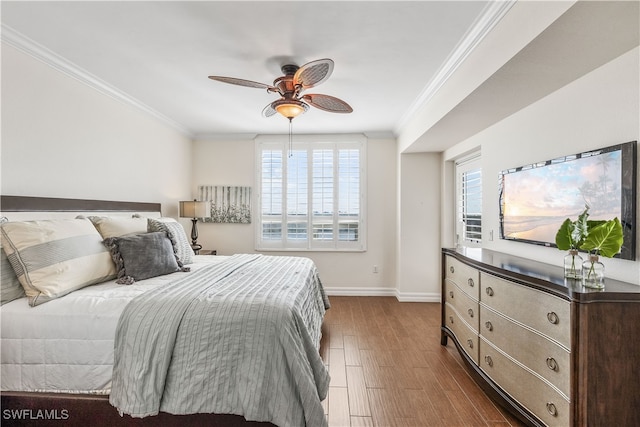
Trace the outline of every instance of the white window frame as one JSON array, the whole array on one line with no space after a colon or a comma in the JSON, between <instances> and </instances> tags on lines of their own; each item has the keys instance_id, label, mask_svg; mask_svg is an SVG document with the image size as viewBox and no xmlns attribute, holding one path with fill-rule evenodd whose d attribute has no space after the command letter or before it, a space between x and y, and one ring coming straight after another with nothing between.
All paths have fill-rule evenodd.
<instances>
[{"instance_id":1,"label":"white window frame","mask_svg":"<svg viewBox=\"0 0 640 427\"><path fill-rule=\"evenodd\" d=\"M456 244L459 246L482 247L482 177L480 179L480 227L480 238L470 238L467 234L467 225L465 222L465 198L463 197L464 185L464 181L463 174L478 170L482 176L481 153L479 151L472 154L456 160L455 165L456 189L455 217L456 223Z\"/></svg>"},{"instance_id":2,"label":"white window frame","mask_svg":"<svg viewBox=\"0 0 640 427\"><path fill-rule=\"evenodd\" d=\"M366 185L367 181L366 168L367 163L366 148L367 138L363 135L293 135L293 142L290 144L288 135L258 135L255 140L256 166L256 177L255 186L256 190L255 235L255 249L259 251L330 251L361 252L366 251L367 232L366 221ZM335 232L333 238L329 240L320 240L311 238L313 231L307 231L307 239L287 240L287 226L286 191L288 150L311 150L320 148L325 149L331 149L336 153L338 149L359 149L359 187L358 241L339 240L339 233ZM284 223L281 227L283 231L280 239L263 239L262 188L262 154L265 149L282 151L283 167L282 216ZM308 224L313 224L312 201L312 185L308 187L308 210L306 218ZM334 211L333 218L333 230L338 230L338 214ZM333 206L337 208L339 195L337 188L333 195ZM334 177L337 173L337 157L334 157ZM309 166L308 172L309 176L308 183L312 182L312 170ZM338 187L336 179L334 188Z\"/></svg>"}]
</instances>

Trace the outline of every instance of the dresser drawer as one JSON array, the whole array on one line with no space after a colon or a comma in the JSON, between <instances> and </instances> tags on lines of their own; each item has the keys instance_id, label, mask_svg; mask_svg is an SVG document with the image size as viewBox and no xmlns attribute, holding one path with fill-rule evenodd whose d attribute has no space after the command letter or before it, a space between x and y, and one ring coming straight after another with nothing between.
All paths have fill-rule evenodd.
<instances>
[{"instance_id":1,"label":"dresser drawer","mask_svg":"<svg viewBox=\"0 0 640 427\"><path fill-rule=\"evenodd\" d=\"M475 331L463 321L458 313L452 305L445 303L445 324L455 335L457 340L469 357L473 360L476 365L478 364L478 336L477 331Z\"/></svg>"},{"instance_id":2,"label":"dresser drawer","mask_svg":"<svg viewBox=\"0 0 640 427\"><path fill-rule=\"evenodd\" d=\"M478 270L474 268L462 263L454 258L447 256L445 258L446 265L445 279L450 280L460 287L463 291L473 298L477 300L479 299L479 293L480 289L479 282L480 278Z\"/></svg>"},{"instance_id":3,"label":"dresser drawer","mask_svg":"<svg viewBox=\"0 0 640 427\"><path fill-rule=\"evenodd\" d=\"M453 306L461 317L478 333L479 323L479 305L477 300L473 299L459 288L459 287L449 280L445 280L446 285L445 292L446 302Z\"/></svg>"},{"instance_id":4,"label":"dresser drawer","mask_svg":"<svg viewBox=\"0 0 640 427\"><path fill-rule=\"evenodd\" d=\"M563 393L567 399L570 395L570 352L562 346L537 333L510 320L481 304L480 309L480 316L481 320L480 333L487 340L507 354L549 381Z\"/></svg>"},{"instance_id":5,"label":"dresser drawer","mask_svg":"<svg viewBox=\"0 0 640 427\"><path fill-rule=\"evenodd\" d=\"M518 364L492 346L492 345L481 336L480 341L480 365L482 370L507 393L539 418L549 426L568 426L570 422L570 402L550 385L542 379Z\"/></svg>"},{"instance_id":6,"label":"dresser drawer","mask_svg":"<svg viewBox=\"0 0 640 427\"><path fill-rule=\"evenodd\" d=\"M481 273L481 288L480 301L489 307L519 322L528 326L557 341L568 349L571 348L570 329L570 302L538 290L513 283L485 273Z\"/></svg>"}]
</instances>

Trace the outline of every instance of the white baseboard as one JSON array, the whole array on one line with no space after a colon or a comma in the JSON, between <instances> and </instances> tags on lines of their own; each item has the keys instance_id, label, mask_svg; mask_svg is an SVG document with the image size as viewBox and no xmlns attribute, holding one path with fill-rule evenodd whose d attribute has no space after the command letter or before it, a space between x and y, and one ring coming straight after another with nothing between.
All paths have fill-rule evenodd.
<instances>
[{"instance_id":1,"label":"white baseboard","mask_svg":"<svg viewBox=\"0 0 640 427\"><path fill-rule=\"evenodd\" d=\"M397 296L397 291L393 288L351 287L325 287L325 292L330 296Z\"/></svg>"},{"instance_id":2,"label":"white baseboard","mask_svg":"<svg viewBox=\"0 0 640 427\"><path fill-rule=\"evenodd\" d=\"M441 303L441 293L407 293L397 292L396 298L401 302L428 302Z\"/></svg>"},{"instance_id":3,"label":"white baseboard","mask_svg":"<svg viewBox=\"0 0 640 427\"><path fill-rule=\"evenodd\" d=\"M441 295L438 293L403 293L394 288L377 288L355 287L341 287L337 288L331 287L325 287L325 291L328 296L392 296L397 298L401 302L441 302Z\"/></svg>"}]
</instances>

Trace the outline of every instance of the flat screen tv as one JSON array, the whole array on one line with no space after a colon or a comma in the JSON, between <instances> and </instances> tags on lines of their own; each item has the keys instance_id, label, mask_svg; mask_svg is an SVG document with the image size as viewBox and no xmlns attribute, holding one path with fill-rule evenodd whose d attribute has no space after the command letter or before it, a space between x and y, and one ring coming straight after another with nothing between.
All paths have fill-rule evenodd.
<instances>
[{"instance_id":1,"label":"flat screen tv","mask_svg":"<svg viewBox=\"0 0 640 427\"><path fill-rule=\"evenodd\" d=\"M500 199L500 237L503 239L555 247L555 234L566 217L575 220L588 204L591 220L619 218L623 226L624 242L619 257L623 259L635 260L636 226L637 140L608 147L505 170L500 173L499 191Z\"/></svg>"}]
</instances>

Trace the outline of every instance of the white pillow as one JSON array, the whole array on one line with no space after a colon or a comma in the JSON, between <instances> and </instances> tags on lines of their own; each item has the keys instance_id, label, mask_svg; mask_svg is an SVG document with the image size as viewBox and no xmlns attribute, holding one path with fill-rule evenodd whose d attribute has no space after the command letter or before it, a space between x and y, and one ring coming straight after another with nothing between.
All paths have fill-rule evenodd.
<instances>
[{"instance_id":1,"label":"white pillow","mask_svg":"<svg viewBox=\"0 0 640 427\"><path fill-rule=\"evenodd\" d=\"M4 223L2 227L2 245L13 268L29 299L30 305L35 306L59 297L86 286L115 278L116 271L109 252L102 243L103 239L89 219L68 219L15 222Z\"/></svg>"},{"instance_id":2,"label":"white pillow","mask_svg":"<svg viewBox=\"0 0 640 427\"><path fill-rule=\"evenodd\" d=\"M142 218L114 217L89 216L88 218L93 224L103 238L118 237L145 233L147 230L147 224L146 219Z\"/></svg>"}]
</instances>

